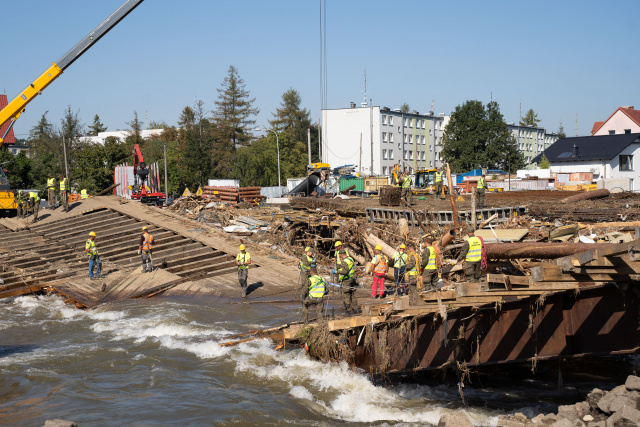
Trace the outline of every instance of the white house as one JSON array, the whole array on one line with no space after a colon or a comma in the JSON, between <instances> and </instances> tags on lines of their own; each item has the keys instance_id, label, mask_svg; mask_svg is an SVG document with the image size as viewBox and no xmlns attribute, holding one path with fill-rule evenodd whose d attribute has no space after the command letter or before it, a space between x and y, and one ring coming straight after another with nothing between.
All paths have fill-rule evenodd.
<instances>
[{"instance_id":1,"label":"white house","mask_svg":"<svg viewBox=\"0 0 640 427\"><path fill-rule=\"evenodd\" d=\"M608 119L602 122L595 122L592 131L592 136L640 133L640 110L635 110L633 106L625 106L623 107L619 107Z\"/></svg>"},{"instance_id":2,"label":"white house","mask_svg":"<svg viewBox=\"0 0 640 427\"><path fill-rule=\"evenodd\" d=\"M544 152L550 163L551 172L563 173L589 172L594 174L594 179L616 179L625 178L631 180L630 188L633 192L640 190L640 180L637 175L640 170L640 133L625 133L609 135L565 138L557 141ZM542 157L542 153L532 160L538 164Z\"/></svg>"}]
</instances>

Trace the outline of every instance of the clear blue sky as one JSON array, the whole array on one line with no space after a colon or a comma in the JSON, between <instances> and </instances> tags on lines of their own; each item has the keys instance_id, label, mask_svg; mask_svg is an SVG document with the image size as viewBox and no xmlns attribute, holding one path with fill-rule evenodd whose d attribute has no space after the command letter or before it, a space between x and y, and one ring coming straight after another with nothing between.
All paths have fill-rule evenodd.
<instances>
[{"instance_id":1,"label":"clear blue sky","mask_svg":"<svg viewBox=\"0 0 640 427\"><path fill-rule=\"evenodd\" d=\"M619 105L640 105L638 40L640 36L639 0L602 1L511 1L327 0L328 108L342 108L352 101L360 103L363 97L363 70L367 69L367 90L375 105L397 108L405 102L423 114L434 100L436 113L450 114L456 106L472 98L488 103L492 92L507 122L518 122L520 110L534 109L546 129L556 131L561 120L568 135L575 135L577 113L579 135L589 134L594 121L606 119ZM125 129L137 109L140 118L176 124L181 109L194 103L194 96L204 100L206 109L213 109L218 89L230 65L236 66L260 109L258 125L266 125L286 89L292 87L300 92L303 104L317 121L320 115L319 48L319 0L183 0L146 0L31 103L14 128L19 137L24 137L47 109L49 119L58 126L64 110L70 104L88 126L97 112L110 130ZM123 0L2 1L2 64L0 70L0 89L11 99L119 6Z\"/></svg>"}]
</instances>

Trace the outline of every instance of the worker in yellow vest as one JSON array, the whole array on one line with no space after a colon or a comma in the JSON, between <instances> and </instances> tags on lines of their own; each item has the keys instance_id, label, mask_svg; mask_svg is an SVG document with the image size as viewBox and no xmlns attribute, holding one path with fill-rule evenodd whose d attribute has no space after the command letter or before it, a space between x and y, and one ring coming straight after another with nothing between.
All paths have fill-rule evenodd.
<instances>
[{"instance_id":1,"label":"worker in yellow vest","mask_svg":"<svg viewBox=\"0 0 640 427\"><path fill-rule=\"evenodd\" d=\"M485 192L488 187L485 179L486 177L484 173L477 182L476 191L476 203L477 209L483 209L485 202Z\"/></svg>"},{"instance_id":2,"label":"worker in yellow vest","mask_svg":"<svg viewBox=\"0 0 640 427\"><path fill-rule=\"evenodd\" d=\"M340 269L337 271L339 278L341 288L343 304L348 314L357 314L358 312L355 294L355 290L357 285L355 273L355 261L349 256L345 250L340 250L339 255L341 260Z\"/></svg>"},{"instance_id":3,"label":"worker in yellow vest","mask_svg":"<svg viewBox=\"0 0 640 427\"><path fill-rule=\"evenodd\" d=\"M21 218L26 217L27 212L28 202L25 192L21 190L17 192L15 199L17 206L17 210L16 214L18 218Z\"/></svg>"},{"instance_id":4,"label":"worker in yellow vest","mask_svg":"<svg viewBox=\"0 0 640 427\"><path fill-rule=\"evenodd\" d=\"M373 278L372 289L372 299L385 297L385 284L384 286L385 279L388 269L388 259L382 252L382 245L376 245L374 249L374 256L371 261L373 268L372 274Z\"/></svg>"},{"instance_id":5,"label":"worker in yellow vest","mask_svg":"<svg viewBox=\"0 0 640 427\"><path fill-rule=\"evenodd\" d=\"M307 287L307 282L309 278L310 274L310 269L316 266L316 260L313 253L311 247L306 247L305 250L300 259L299 265L300 273L300 282L302 285L303 289Z\"/></svg>"},{"instance_id":6,"label":"worker in yellow vest","mask_svg":"<svg viewBox=\"0 0 640 427\"><path fill-rule=\"evenodd\" d=\"M29 192L29 208L33 211L34 217L32 222L36 222L38 218L40 199L37 193L35 192Z\"/></svg>"},{"instance_id":7,"label":"worker in yellow vest","mask_svg":"<svg viewBox=\"0 0 640 427\"><path fill-rule=\"evenodd\" d=\"M402 296L406 294L405 283L404 281L405 269L407 259L407 255L405 252L406 246L403 244L401 244L393 255L395 284L396 288L396 293L398 296Z\"/></svg>"},{"instance_id":8,"label":"worker in yellow vest","mask_svg":"<svg viewBox=\"0 0 640 427\"><path fill-rule=\"evenodd\" d=\"M89 238L86 242L85 247L85 251L88 257L89 261L89 279L99 279L101 272L101 261L100 261L98 249L95 243L96 233L92 231L89 234ZM93 270L95 266L96 270L96 275L94 276Z\"/></svg>"},{"instance_id":9,"label":"worker in yellow vest","mask_svg":"<svg viewBox=\"0 0 640 427\"><path fill-rule=\"evenodd\" d=\"M414 244L410 242L407 246L408 251L407 256L407 262L405 268L405 281L407 284L407 288L410 299L410 304L416 305L418 296L417 291L418 278L420 275L420 256L416 253Z\"/></svg>"},{"instance_id":10,"label":"worker in yellow vest","mask_svg":"<svg viewBox=\"0 0 640 427\"><path fill-rule=\"evenodd\" d=\"M434 174L434 196L436 199L440 198L444 198L443 194L442 193L443 183L443 179L442 174L439 168L437 168L435 173Z\"/></svg>"},{"instance_id":11,"label":"worker in yellow vest","mask_svg":"<svg viewBox=\"0 0 640 427\"><path fill-rule=\"evenodd\" d=\"M474 234L475 230L473 226L469 225L467 229L468 238L463 245L461 252L457 259L458 262L464 259L465 260L464 269L466 277L469 282L479 282L481 275L481 267L482 253L484 246L484 244L482 240Z\"/></svg>"},{"instance_id":12,"label":"worker in yellow vest","mask_svg":"<svg viewBox=\"0 0 640 427\"><path fill-rule=\"evenodd\" d=\"M142 230L143 234L141 236L139 246L138 254L141 255L142 265L142 273L152 272L154 268L152 261L152 252L154 241L153 235L148 232L148 226L143 226Z\"/></svg>"},{"instance_id":13,"label":"worker in yellow vest","mask_svg":"<svg viewBox=\"0 0 640 427\"><path fill-rule=\"evenodd\" d=\"M63 208L64 212L68 212L68 189L69 191L67 179L63 177L60 177L59 180L60 183L59 188L60 189L59 193L60 203Z\"/></svg>"},{"instance_id":14,"label":"worker in yellow vest","mask_svg":"<svg viewBox=\"0 0 640 427\"><path fill-rule=\"evenodd\" d=\"M48 178L47 183L48 202L50 210L54 210L56 207L55 193L56 187L56 181L55 177L51 177L53 178Z\"/></svg>"},{"instance_id":15,"label":"worker in yellow vest","mask_svg":"<svg viewBox=\"0 0 640 427\"><path fill-rule=\"evenodd\" d=\"M244 243L239 246L240 252L236 257L236 263L238 270L238 278L242 291L242 298L245 298L247 295L247 288L248 270L251 263L251 258L250 254L246 250Z\"/></svg>"},{"instance_id":16,"label":"worker in yellow vest","mask_svg":"<svg viewBox=\"0 0 640 427\"><path fill-rule=\"evenodd\" d=\"M81 200L85 200L90 198L90 197L86 189L82 189L81 192Z\"/></svg>"},{"instance_id":17,"label":"worker in yellow vest","mask_svg":"<svg viewBox=\"0 0 640 427\"><path fill-rule=\"evenodd\" d=\"M439 278L438 274L437 255L436 250L433 245L433 239L427 236L424 240L427 245L423 254L422 257L421 269L423 270L423 283L425 287L425 290L433 290L437 288L437 283Z\"/></svg>"},{"instance_id":18,"label":"worker in yellow vest","mask_svg":"<svg viewBox=\"0 0 640 427\"><path fill-rule=\"evenodd\" d=\"M306 290L303 301L303 312L304 322L308 323L308 310L311 305L315 306L316 310L317 320L322 319L323 317L323 298L327 291L327 287L326 283L322 277L318 275L316 267L311 267L309 270L309 276L306 283L305 281Z\"/></svg>"},{"instance_id":19,"label":"worker in yellow vest","mask_svg":"<svg viewBox=\"0 0 640 427\"><path fill-rule=\"evenodd\" d=\"M402 186L401 195L403 199L407 205L411 205L412 199L412 194L411 189L412 181L408 171L405 171L404 176L404 178L402 182Z\"/></svg>"}]
</instances>

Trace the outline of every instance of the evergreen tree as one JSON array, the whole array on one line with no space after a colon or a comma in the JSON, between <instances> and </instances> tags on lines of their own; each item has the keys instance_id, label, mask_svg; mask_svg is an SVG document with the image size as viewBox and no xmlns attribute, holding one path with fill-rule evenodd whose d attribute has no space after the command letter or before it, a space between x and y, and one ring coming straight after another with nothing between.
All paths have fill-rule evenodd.
<instances>
[{"instance_id":1,"label":"evergreen tree","mask_svg":"<svg viewBox=\"0 0 640 427\"><path fill-rule=\"evenodd\" d=\"M566 134L565 134L562 122L560 122L559 128L557 133L558 133L559 140L566 137Z\"/></svg>"},{"instance_id":2,"label":"evergreen tree","mask_svg":"<svg viewBox=\"0 0 640 427\"><path fill-rule=\"evenodd\" d=\"M204 102L200 99L195 106L195 110L188 106L184 108L179 120L180 129L179 138L179 142L182 154L182 161L180 165L182 180L186 187L191 188L196 188L206 184L210 171L210 160L211 158L210 147L214 144L211 136L212 128L210 121L204 115Z\"/></svg>"},{"instance_id":3,"label":"evergreen tree","mask_svg":"<svg viewBox=\"0 0 640 427\"><path fill-rule=\"evenodd\" d=\"M107 129L107 127L103 125L100 121L99 115L97 113L94 117L92 125L88 127L88 135L95 136L96 136L101 132L105 132Z\"/></svg>"},{"instance_id":4,"label":"evergreen tree","mask_svg":"<svg viewBox=\"0 0 640 427\"><path fill-rule=\"evenodd\" d=\"M297 141L307 141L307 129L311 127L310 112L305 108L301 108L301 98L299 93L291 87L290 89L283 93L280 107L277 108L275 113L273 113L274 119L270 121L270 126L277 132L289 131Z\"/></svg>"},{"instance_id":5,"label":"evergreen tree","mask_svg":"<svg viewBox=\"0 0 640 427\"><path fill-rule=\"evenodd\" d=\"M544 153L543 153L539 164L539 168L542 169L549 169L550 167L550 162Z\"/></svg>"},{"instance_id":6,"label":"evergreen tree","mask_svg":"<svg viewBox=\"0 0 640 427\"><path fill-rule=\"evenodd\" d=\"M58 157L60 142L54 134L53 126L46 117L49 111L45 111L36 125L30 131L28 143L30 147L31 165L31 171L32 177L39 177L45 179L52 177L58 177L62 175L62 170Z\"/></svg>"},{"instance_id":7,"label":"evergreen tree","mask_svg":"<svg viewBox=\"0 0 640 427\"><path fill-rule=\"evenodd\" d=\"M215 175L222 178L229 177L233 169L234 155L238 147L248 145L252 139L251 129L255 123L253 117L259 113L259 109L254 107L255 98L250 98L250 93L245 89L246 85L239 76L237 70L234 66L230 66L228 73L218 91L218 98L215 103L216 108L213 112L213 121L216 131L216 137L213 146L213 159Z\"/></svg>"},{"instance_id":8,"label":"evergreen tree","mask_svg":"<svg viewBox=\"0 0 640 427\"><path fill-rule=\"evenodd\" d=\"M142 131L143 127L141 122L138 117L137 111L134 110L134 116L131 121L126 123L130 127L129 134L126 139L127 143L132 145L137 143L141 148L145 140L142 137Z\"/></svg>"},{"instance_id":9,"label":"evergreen tree","mask_svg":"<svg viewBox=\"0 0 640 427\"><path fill-rule=\"evenodd\" d=\"M533 109L529 109L525 114L525 116L521 121L520 119L519 125L522 126L537 127L537 126L540 121L537 117L537 113L534 112Z\"/></svg>"}]
</instances>

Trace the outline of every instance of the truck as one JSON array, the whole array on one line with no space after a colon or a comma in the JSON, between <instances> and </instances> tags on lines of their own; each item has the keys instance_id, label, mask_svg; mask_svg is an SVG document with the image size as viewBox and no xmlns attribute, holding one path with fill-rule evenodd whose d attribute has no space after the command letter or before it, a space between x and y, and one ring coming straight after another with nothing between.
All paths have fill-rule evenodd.
<instances>
[{"instance_id":1,"label":"truck","mask_svg":"<svg viewBox=\"0 0 640 427\"><path fill-rule=\"evenodd\" d=\"M25 110L27 105L56 79L72 64L116 25L145 0L127 0L122 5L57 61L53 63L50 67L30 84L5 107L0 112L0 128L9 123L6 129L0 137L0 147L4 142L5 138L17 120ZM16 209L15 199L15 190L11 190L3 170L4 181L0 175L0 209ZM3 206L14 206L8 208Z\"/></svg>"}]
</instances>

